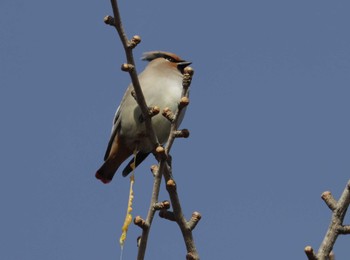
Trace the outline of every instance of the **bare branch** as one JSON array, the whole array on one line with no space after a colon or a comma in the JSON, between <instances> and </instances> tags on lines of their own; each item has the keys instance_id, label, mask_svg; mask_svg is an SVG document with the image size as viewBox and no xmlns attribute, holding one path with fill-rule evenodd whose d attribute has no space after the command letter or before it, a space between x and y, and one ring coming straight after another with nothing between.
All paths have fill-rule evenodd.
<instances>
[{"instance_id":1,"label":"bare branch","mask_svg":"<svg viewBox=\"0 0 350 260\"><path fill-rule=\"evenodd\" d=\"M349 180L339 200L337 201L335 200L329 191L324 192L321 197L332 211L332 216L330 224L325 236L318 251L316 258L310 258L306 250L307 248L310 249L312 247L306 247L305 252L309 259L325 260L334 259L334 255L332 252L332 250L337 238L341 234L350 234L350 226L344 225L343 226L343 222L345 215L350 203L350 180Z\"/></svg>"},{"instance_id":2,"label":"bare branch","mask_svg":"<svg viewBox=\"0 0 350 260\"><path fill-rule=\"evenodd\" d=\"M152 166L152 172L154 176L154 181L151 201L146 220L144 220L139 216L134 219L134 223L142 228L142 234L137 241L139 247L137 259L141 260L144 259L150 227L156 210L160 210L160 213L169 216L168 219L173 218L178 223L183 235L187 250L186 259L191 259L195 260L199 259L192 235L192 230L196 225L200 218L200 213L194 213L190 221L188 223L183 215L176 189L176 184L172 177L171 168L167 162L171 158L169 152L176 137L189 137L189 130L178 131L177 128L180 116L185 107L189 104L188 93L194 71L189 67L185 67L183 75L183 86L182 97L179 101L178 111L174 112L169 110L162 113L171 123L171 128L166 147L160 146L151 123L151 117L159 113L159 108L154 108L150 110L147 106L144 96L142 92L138 78L132 51L141 41L141 37L136 35L129 41L123 28L118 6L117 0L111 0L114 17L107 16L103 19L105 23L116 28L121 41L123 45L126 56L127 62L122 65L122 70L128 72L131 78L133 89L132 94L140 108L145 121L146 131L155 148L155 153L159 163L158 167ZM172 212L166 210L170 207L169 203L159 203L158 199L161 180L163 175L167 183L167 187L174 211Z\"/></svg>"}]
</instances>

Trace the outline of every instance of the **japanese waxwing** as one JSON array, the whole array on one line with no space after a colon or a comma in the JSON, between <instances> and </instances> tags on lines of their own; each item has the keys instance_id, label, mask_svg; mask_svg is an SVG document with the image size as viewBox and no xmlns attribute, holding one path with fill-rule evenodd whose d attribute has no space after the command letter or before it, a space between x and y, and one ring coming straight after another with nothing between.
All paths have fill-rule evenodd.
<instances>
[{"instance_id":1,"label":"japanese waxwing","mask_svg":"<svg viewBox=\"0 0 350 260\"><path fill-rule=\"evenodd\" d=\"M105 155L103 164L94 175L104 183L109 183L120 166L127 159L137 150L136 161L136 166L140 164L155 148L146 134L145 125L142 113L136 101L132 95L133 86L130 84L127 89L114 117L111 135ZM150 61L144 70L139 76L139 80L146 102L149 107L158 106L161 112L165 107L169 107L174 113L176 111L181 97L183 87L182 86L183 72L184 68L191 64L172 53L160 51L144 52L143 60ZM152 124L156 135L160 144L164 144L169 136L171 123L160 113L152 118ZM132 170L131 165L133 158L123 171L123 176L127 176ZM183 110L179 120L179 124L181 123L185 110Z\"/></svg>"}]
</instances>

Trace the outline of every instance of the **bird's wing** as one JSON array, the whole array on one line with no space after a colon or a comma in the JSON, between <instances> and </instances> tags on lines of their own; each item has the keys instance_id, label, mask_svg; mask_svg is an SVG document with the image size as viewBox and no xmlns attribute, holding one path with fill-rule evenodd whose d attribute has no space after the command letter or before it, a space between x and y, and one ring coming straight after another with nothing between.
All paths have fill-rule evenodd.
<instances>
[{"instance_id":1,"label":"bird's wing","mask_svg":"<svg viewBox=\"0 0 350 260\"><path fill-rule=\"evenodd\" d=\"M113 121L111 133L110 139L105 153L104 159L105 161L108 157L113 143L116 135L118 133L120 126L121 119L120 116L120 107L122 106L119 106L116 111L114 116Z\"/></svg>"}]
</instances>

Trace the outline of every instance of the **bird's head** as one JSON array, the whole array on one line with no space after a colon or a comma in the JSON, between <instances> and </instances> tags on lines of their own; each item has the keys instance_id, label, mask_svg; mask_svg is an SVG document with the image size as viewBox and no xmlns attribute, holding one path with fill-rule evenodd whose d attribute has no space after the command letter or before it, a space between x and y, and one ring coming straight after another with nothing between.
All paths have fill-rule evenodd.
<instances>
[{"instance_id":1,"label":"bird's head","mask_svg":"<svg viewBox=\"0 0 350 260\"><path fill-rule=\"evenodd\" d=\"M173 53L161 51L150 51L152 52L147 52L143 54L142 60L145 60L151 62L156 62L160 63L165 66L168 66L173 67L177 69L183 74L183 72L184 68L185 68L191 64L191 62L186 61L180 58L180 57Z\"/></svg>"}]
</instances>

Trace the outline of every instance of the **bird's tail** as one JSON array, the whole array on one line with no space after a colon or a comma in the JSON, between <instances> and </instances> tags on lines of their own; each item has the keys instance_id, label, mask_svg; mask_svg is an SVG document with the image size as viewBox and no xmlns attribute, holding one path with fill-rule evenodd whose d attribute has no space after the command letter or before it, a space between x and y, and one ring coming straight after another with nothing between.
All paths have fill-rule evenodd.
<instances>
[{"instance_id":1,"label":"bird's tail","mask_svg":"<svg viewBox=\"0 0 350 260\"><path fill-rule=\"evenodd\" d=\"M122 142L120 142L120 140L117 135L117 140L111 144L107 150L108 152L105 157L105 161L102 166L98 169L95 175L96 178L100 180L105 184L109 183L112 179L116 172L120 166L126 159L132 155L132 150L131 150Z\"/></svg>"},{"instance_id":2,"label":"bird's tail","mask_svg":"<svg viewBox=\"0 0 350 260\"><path fill-rule=\"evenodd\" d=\"M112 179L122 162L120 162L119 163L118 158L108 158L103 164L97 171L95 175L96 178L100 180L105 184L109 183Z\"/></svg>"},{"instance_id":3,"label":"bird's tail","mask_svg":"<svg viewBox=\"0 0 350 260\"><path fill-rule=\"evenodd\" d=\"M120 166L132 153L129 149L125 148L120 151L114 152L110 154L103 164L97 171L95 175L96 178L100 180L105 184L109 183L112 179L116 172Z\"/></svg>"}]
</instances>

